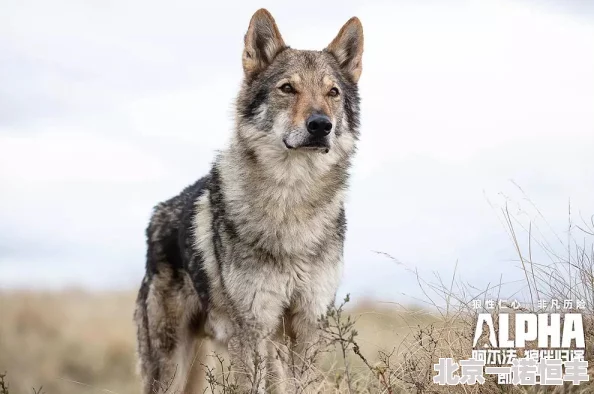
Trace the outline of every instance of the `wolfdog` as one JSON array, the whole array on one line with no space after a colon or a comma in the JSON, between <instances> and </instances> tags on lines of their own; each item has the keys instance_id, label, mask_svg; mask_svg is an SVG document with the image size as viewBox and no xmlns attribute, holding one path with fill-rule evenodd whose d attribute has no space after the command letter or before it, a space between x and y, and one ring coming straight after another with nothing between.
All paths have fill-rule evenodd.
<instances>
[{"instance_id":1,"label":"wolfdog","mask_svg":"<svg viewBox=\"0 0 594 394\"><path fill-rule=\"evenodd\" d=\"M349 169L359 132L359 97L357 84L362 71L363 31L359 19L352 17L323 51L297 50L286 46L271 14L263 8L252 16L244 41L242 60L244 78L236 103L236 125L229 144L214 161L210 173L172 198L155 206L147 231L146 273L140 286L134 318L137 326L139 365L144 394L155 392L199 392L199 381L203 378L204 340L212 341L227 349L237 383L242 392L260 393L268 390L274 371L270 343L282 333L291 340L291 348L298 356L319 337L319 319L334 300L342 272L344 239L346 227L344 205ZM169 382L165 388L155 386L160 382Z\"/></svg>"}]
</instances>

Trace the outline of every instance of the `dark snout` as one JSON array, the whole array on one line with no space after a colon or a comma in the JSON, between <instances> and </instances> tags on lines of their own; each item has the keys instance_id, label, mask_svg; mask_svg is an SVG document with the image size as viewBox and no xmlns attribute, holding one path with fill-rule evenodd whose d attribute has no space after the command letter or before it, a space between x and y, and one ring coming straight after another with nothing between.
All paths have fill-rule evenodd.
<instances>
[{"instance_id":1,"label":"dark snout","mask_svg":"<svg viewBox=\"0 0 594 394\"><path fill-rule=\"evenodd\" d=\"M317 138L326 137L331 131L333 126L329 117L325 115L319 114L313 114L306 120L306 125L308 132Z\"/></svg>"},{"instance_id":2,"label":"dark snout","mask_svg":"<svg viewBox=\"0 0 594 394\"><path fill-rule=\"evenodd\" d=\"M332 132L333 125L329 117L323 114L316 112L309 116L305 122L305 125L308 133L304 134L301 129L295 132L289 134L282 140L288 149L328 153L331 147L331 139L328 135Z\"/></svg>"}]
</instances>

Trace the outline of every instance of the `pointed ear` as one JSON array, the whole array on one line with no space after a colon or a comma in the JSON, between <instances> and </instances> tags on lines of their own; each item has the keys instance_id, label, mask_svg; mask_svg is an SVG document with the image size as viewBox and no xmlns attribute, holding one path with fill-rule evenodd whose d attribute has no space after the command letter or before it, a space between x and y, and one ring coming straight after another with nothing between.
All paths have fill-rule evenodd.
<instances>
[{"instance_id":1,"label":"pointed ear","mask_svg":"<svg viewBox=\"0 0 594 394\"><path fill-rule=\"evenodd\" d=\"M351 78L353 82L357 83L360 77L362 70L362 63L363 45L364 41L362 24L357 17L353 17L342 27L338 34L325 50L334 55L344 72Z\"/></svg>"},{"instance_id":2,"label":"pointed ear","mask_svg":"<svg viewBox=\"0 0 594 394\"><path fill-rule=\"evenodd\" d=\"M266 68L273 60L278 53L286 47L276 24L271 14L265 9L260 9L252 16L249 27L244 39L245 45L242 60L244 72L247 77L252 77Z\"/></svg>"}]
</instances>

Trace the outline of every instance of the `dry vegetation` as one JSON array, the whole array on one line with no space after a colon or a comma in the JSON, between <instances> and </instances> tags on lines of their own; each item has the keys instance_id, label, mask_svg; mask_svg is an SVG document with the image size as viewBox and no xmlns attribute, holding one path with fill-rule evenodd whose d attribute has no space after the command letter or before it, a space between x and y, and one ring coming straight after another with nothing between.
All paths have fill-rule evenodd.
<instances>
[{"instance_id":1,"label":"dry vegetation","mask_svg":"<svg viewBox=\"0 0 594 394\"><path fill-rule=\"evenodd\" d=\"M43 387L43 391L49 394L61 394L93 392L82 385L114 390L120 394L138 392L135 380L134 341L135 333L131 318L133 299L132 294L91 294L75 291L56 293L37 293L15 292L0 295L0 371L6 371L11 385L11 394L30 393L32 387Z\"/></svg>"},{"instance_id":2,"label":"dry vegetation","mask_svg":"<svg viewBox=\"0 0 594 394\"><path fill-rule=\"evenodd\" d=\"M32 393L32 388L43 387L43 392L50 394L65 394L103 392L114 392L119 394L138 393L139 389L135 360L135 331L132 319L134 295L129 293L91 294L79 291L67 291L58 293L36 293L20 292L0 293L1 317L0 322L0 371L6 371L11 394ZM377 354L380 349L389 350L401 343L410 332L410 327L425 326L438 320L419 310L407 311L364 303L350 311L352 316L357 319L358 341L367 354ZM322 361L327 368L343 362L329 355ZM361 365L355 364L351 366L357 376L362 370Z\"/></svg>"},{"instance_id":3,"label":"dry vegetation","mask_svg":"<svg viewBox=\"0 0 594 394\"><path fill-rule=\"evenodd\" d=\"M477 311L470 305L473 299L515 298L519 294L504 294L500 283L481 290L461 281L459 277L426 281L411 270L423 290L429 306L424 309L403 307L398 305L361 302L349 308L339 305L330 310L323 324L326 351L317 355L321 362L309 384L319 392L332 393L542 393L594 393L594 289L594 217L576 224L570 222L565 237L556 236L554 244L543 238L544 231L532 216L511 215L505 206L500 213L518 256L518 265L525 275L526 310L537 311L537 299L578 299L587 301L584 316L590 382L576 387L526 387L500 386L489 376L484 385L466 386L437 386L432 383L433 365L439 357L451 357L457 360L470 357ZM7 371L8 375L0 378L0 394L40 393L61 394L102 392L124 394L140 392L135 369L135 334L132 319L134 295L130 293L94 294L77 291L66 291L58 293L37 293L15 292L0 294L0 372ZM214 390L231 394L236 392L224 366L207 374ZM538 247L550 261L533 261L533 253Z\"/></svg>"}]
</instances>

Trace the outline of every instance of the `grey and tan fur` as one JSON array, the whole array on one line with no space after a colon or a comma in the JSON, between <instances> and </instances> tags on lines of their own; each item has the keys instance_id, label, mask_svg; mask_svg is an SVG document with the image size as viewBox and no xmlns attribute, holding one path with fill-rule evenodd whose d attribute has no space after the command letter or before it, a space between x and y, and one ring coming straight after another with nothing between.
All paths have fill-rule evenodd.
<instances>
[{"instance_id":1,"label":"grey and tan fur","mask_svg":"<svg viewBox=\"0 0 594 394\"><path fill-rule=\"evenodd\" d=\"M227 347L240 386L246 392L262 392L272 379L272 368L258 367L255 358L270 353L269 345L281 332L290 335L297 356L316 340L318 319L333 301L341 277L345 228L344 200L350 163L358 137L359 103L357 84L361 73L363 45L362 25L357 18L350 19L327 48L321 51L294 50L286 46L270 13L262 8L253 15L245 39L243 58L244 80L236 102L236 128L228 148L217 157L209 174L174 197L156 206L147 230L148 245L146 271L138 296L135 317L138 330L138 349L144 394L160 391L188 393L200 392L206 339ZM284 368L276 368L276 379L290 381L290 376L279 376Z\"/></svg>"}]
</instances>

